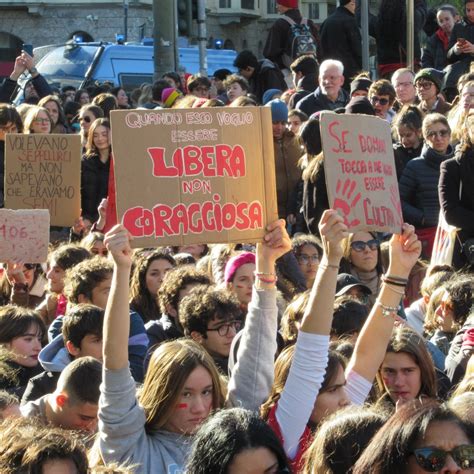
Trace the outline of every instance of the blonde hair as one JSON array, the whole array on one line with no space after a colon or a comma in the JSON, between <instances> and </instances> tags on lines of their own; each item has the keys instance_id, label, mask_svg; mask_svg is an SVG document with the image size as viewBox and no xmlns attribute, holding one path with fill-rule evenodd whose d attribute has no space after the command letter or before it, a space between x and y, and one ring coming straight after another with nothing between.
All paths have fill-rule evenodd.
<instances>
[{"instance_id":1,"label":"blonde hair","mask_svg":"<svg viewBox=\"0 0 474 474\"><path fill-rule=\"evenodd\" d=\"M43 107L37 106L33 106L35 107L30 108L27 113L24 120L24 133L29 134L34 133L32 130L32 125L33 123L41 112L45 113L50 122L50 133L53 127L53 123L50 115L47 109Z\"/></svg>"}]
</instances>

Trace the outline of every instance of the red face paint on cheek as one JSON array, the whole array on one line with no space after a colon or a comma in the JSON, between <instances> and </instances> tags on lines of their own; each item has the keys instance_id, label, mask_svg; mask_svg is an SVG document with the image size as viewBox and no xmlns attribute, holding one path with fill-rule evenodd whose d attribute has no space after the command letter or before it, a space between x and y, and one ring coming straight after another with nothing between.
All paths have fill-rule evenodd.
<instances>
[{"instance_id":1,"label":"red face paint on cheek","mask_svg":"<svg viewBox=\"0 0 474 474\"><path fill-rule=\"evenodd\" d=\"M181 403L177 405L177 408L180 409L184 409L188 408L188 404L184 403Z\"/></svg>"}]
</instances>

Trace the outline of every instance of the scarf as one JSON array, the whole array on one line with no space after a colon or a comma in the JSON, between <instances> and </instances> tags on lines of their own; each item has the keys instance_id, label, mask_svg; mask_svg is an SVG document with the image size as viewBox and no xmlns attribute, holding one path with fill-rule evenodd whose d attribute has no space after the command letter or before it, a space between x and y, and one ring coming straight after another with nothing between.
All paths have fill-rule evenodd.
<instances>
[{"instance_id":1,"label":"scarf","mask_svg":"<svg viewBox=\"0 0 474 474\"><path fill-rule=\"evenodd\" d=\"M440 28L436 31L435 36L440 40L443 45L444 52L448 50L449 38L449 37L445 31Z\"/></svg>"}]
</instances>

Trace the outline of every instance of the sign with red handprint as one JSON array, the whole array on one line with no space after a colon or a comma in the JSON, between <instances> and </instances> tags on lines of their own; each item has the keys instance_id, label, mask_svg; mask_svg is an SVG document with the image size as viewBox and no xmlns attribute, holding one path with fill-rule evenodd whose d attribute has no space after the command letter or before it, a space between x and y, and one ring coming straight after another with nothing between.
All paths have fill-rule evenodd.
<instances>
[{"instance_id":1,"label":"sign with red handprint","mask_svg":"<svg viewBox=\"0 0 474 474\"><path fill-rule=\"evenodd\" d=\"M390 125L386 121L376 117L360 114L344 114L324 113L321 118L321 129L327 190L330 206L339 211L345 222L352 232L359 230L368 230L395 233L401 232L403 220L392 146Z\"/></svg>"}]
</instances>

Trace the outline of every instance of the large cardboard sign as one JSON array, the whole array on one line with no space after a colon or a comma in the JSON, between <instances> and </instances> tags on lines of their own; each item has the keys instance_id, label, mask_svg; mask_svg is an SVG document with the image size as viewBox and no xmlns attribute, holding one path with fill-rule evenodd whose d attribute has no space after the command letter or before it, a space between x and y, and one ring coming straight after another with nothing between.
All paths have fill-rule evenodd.
<instances>
[{"instance_id":1,"label":"large cardboard sign","mask_svg":"<svg viewBox=\"0 0 474 474\"><path fill-rule=\"evenodd\" d=\"M339 211L352 232L359 230L369 230L393 233L400 233L403 222L399 192L394 160L390 129L388 122L376 117L359 114L344 114L324 113L321 118L321 132L324 156L324 165L329 202L331 207Z\"/></svg>"},{"instance_id":2,"label":"large cardboard sign","mask_svg":"<svg viewBox=\"0 0 474 474\"><path fill-rule=\"evenodd\" d=\"M46 262L48 250L50 219L48 210L18 210L0 209L0 262L7 262L8 260L19 261L26 263L41 263Z\"/></svg>"},{"instance_id":3,"label":"large cardboard sign","mask_svg":"<svg viewBox=\"0 0 474 474\"><path fill-rule=\"evenodd\" d=\"M80 214L81 142L79 135L56 134L7 134L5 148L5 207L11 209L49 209L51 218L51 225L58 226L71 226Z\"/></svg>"},{"instance_id":4,"label":"large cardboard sign","mask_svg":"<svg viewBox=\"0 0 474 474\"><path fill-rule=\"evenodd\" d=\"M133 245L138 247L162 245L180 245L196 243L254 242L263 238L265 225L278 217L277 208L271 116L269 108L246 107L233 109L223 108L152 110L115 111L111 113L112 135L118 217L134 238Z\"/></svg>"}]
</instances>

